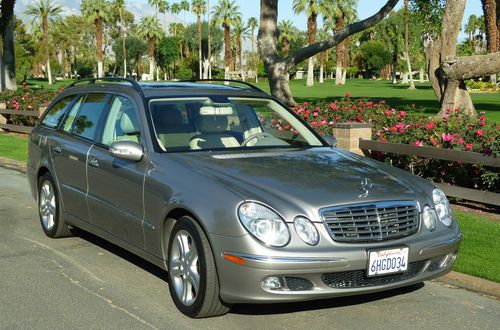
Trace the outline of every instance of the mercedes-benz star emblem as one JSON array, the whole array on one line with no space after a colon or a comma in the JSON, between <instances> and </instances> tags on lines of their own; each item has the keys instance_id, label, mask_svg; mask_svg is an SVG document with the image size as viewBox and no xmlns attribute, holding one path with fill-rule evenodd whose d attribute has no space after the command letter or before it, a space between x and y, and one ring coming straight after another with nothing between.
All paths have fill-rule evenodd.
<instances>
[{"instance_id":1,"label":"mercedes-benz star emblem","mask_svg":"<svg viewBox=\"0 0 500 330\"><path fill-rule=\"evenodd\" d=\"M371 180L370 179L365 177L361 181L361 188L364 192L365 195L367 195L369 194L369 190L371 189L373 185Z\"/></svg>"}]
</instances>

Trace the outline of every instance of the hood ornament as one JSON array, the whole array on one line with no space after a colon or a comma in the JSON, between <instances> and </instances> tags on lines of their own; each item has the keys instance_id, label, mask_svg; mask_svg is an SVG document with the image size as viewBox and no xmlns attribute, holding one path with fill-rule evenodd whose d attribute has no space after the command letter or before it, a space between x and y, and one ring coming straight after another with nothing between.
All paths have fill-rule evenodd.
<instances>
[{"instance_id":1,"label":"hood ornament","mask_svg":"<svg viewBox=\"0 0 500 330\"><path fill-rule=\"evenodd\" d=\"M361 198L366 197L367 197L369 193L369 192L373 185L371 180L368 178L366 177L361 180L361 186L360 188L365 192L357 197Z\"/></svg>"}]
</instances>

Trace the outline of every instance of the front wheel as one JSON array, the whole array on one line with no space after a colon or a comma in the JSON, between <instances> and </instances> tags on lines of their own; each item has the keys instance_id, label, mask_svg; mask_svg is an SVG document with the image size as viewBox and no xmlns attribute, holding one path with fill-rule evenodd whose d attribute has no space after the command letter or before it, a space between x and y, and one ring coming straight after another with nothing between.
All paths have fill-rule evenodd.
<instances>
[{"instance_id":1,"label":"front wheel","mask_svg":"<svg viewBox=\"0 0 500 330\"><path fill-rule=\"evenodd\" d=\"M39 178L39 184L38 207L40 220L43 230L47 236L55 238L70 236L71 232L69 227L62 218L60 207L59 195L52 177L48 172Z\"/></svg>"},{"instance_id":2,"label":"front wheel","mask_svg":"<svg viewBox=\"0 0 500 330\"><path fill-rule=\"evenodd\" d=\"M219 295L219 283L214 259L210 245L206 236L202 229L194 220L189 217L182 217L173 227L170 237L168 253L168 277L170 293L175 304L182 313L193 318L202 318L223 315L229 311L229 307L221 302Z\"/></svg>"}]
</instances>

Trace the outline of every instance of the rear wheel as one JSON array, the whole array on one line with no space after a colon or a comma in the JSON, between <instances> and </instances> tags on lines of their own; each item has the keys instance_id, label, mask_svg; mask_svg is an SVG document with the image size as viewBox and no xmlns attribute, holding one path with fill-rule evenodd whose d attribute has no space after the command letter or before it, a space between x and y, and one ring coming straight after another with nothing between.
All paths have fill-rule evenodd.
<instances>
[{"instance_id":1,"label":"rear wheel","mask_svg":"<svg viewBox=\"0 0 500 330\"><path fill-rule=\"evenodd\" d=\"M229 311L229 307L221 302L219 295L219 283L214 259L210 245L206 236L202 229L194 220L189 217L182 217L173 227L170 237L169 247L168 276L170 293L178 309L184 314L193 318L202 318L223 315Z\"/></svg>"},{"instance_id":2,"label":"rear wheel","mask_svg":"<svg viewBox=\"0 0 500 330\"><path fill-rule=\"evenodd\" d=\"M61 216L59 196L55 183L50 173L46 173L39 178L39 190L38 207L40 220L43 230L47 236L54 238L65 237L70 235L71 233L69 226L65 223Z\"/></svg>"}]
</instances>

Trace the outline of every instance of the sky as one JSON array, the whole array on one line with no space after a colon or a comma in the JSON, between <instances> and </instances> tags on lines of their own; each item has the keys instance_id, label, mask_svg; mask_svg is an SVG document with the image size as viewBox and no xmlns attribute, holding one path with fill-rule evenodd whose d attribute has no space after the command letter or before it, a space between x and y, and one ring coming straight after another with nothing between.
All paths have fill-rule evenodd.
<instances>
[{"instance_id":1,"label":"sky","mask_svg":"<svg viewBox=\"0 0 500 330\"><path fill-rule=\"evenodd\" d=\"M293 21L296 27L302 30L306 30L307 26L307 18L304 13L297 15L293 13L292 4L294 0L280 0L278 10L278 20L288 19ZM358 16L360 20L366 18L377 12L386 2L386 0L358 0ZM236 0L236 3L239 7L245 22L251 17L255 17L259 20L260 0ZM136 22L143 16L154 13L154 10L147 5L147 0L126 0L128 9L136 16ZM64 15L79 14L80 0L54 0L63 6L64 10ZM464 16L464 23L471 14L482 15L481 0L468 0ZM170 15L166 20L188 23L194 23L196 19L195 15L190 13L180 13L177 18ZM25 20L23 13L27 5L34 0L16 0L15 11L16 15L20 16ZM219 0L210 0L210 6L213 7ZM400 0L396 8L402 7L404 1ZM465 39L466 35L462 33L459 37L460 40ZM179 0L168 0L169 3L179 2ZM318 20L320 25L322 20ZM164 22L162 17L161 22Z\"/></svg>"}]
</instances>

